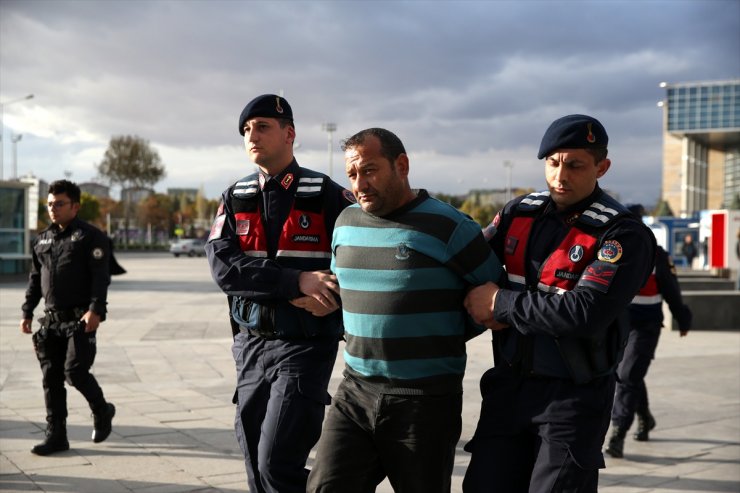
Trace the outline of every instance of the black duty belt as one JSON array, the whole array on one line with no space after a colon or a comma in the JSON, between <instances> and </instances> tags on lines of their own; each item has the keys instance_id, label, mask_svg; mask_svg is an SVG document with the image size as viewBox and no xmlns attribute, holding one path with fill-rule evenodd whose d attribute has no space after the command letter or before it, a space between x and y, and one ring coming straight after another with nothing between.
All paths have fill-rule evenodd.
<instances>
[{"instance_id":1,"label":"black duty belt","mask_svg":"<svg viewBox=\"0 0 740 493\"><path fill-rule=\"evenodd\" d=\"M64 322L68 322L80 320L82 316L87 310L83 308L71 308L73 309L61 310L45 310L45 313L44 317L47 322L51 323Z\"/></svg>"},{"instance_id":2,"label":"black duty belt","mask_svg":"<svg viewBox=\"0 0 740 493\"><path fill-rule=\"evenodd\" d=\"M276 331L271 331L251 329L241 326L239 326L239 331L243 333L248 333L255 336L260 337L267 340L273 340L278 338Z\"/></svg>"}]
</instances>

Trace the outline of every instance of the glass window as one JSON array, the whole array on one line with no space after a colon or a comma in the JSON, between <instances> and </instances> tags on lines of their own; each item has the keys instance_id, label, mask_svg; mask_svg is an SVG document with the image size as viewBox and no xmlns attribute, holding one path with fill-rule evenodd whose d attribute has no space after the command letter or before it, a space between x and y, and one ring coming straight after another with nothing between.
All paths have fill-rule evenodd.
<instances>
[{"instance_id":1,"label":"glass window","mask_svg":"<svg viewBox=\"0 0 740 493\"><path fill-rule=\"evenodd\" d=\"M25 229L25 203L24 198L25 196L24 189L10 188L3 188L0 197L0 228L14 228Z\"/></svg>"}]
</instances>

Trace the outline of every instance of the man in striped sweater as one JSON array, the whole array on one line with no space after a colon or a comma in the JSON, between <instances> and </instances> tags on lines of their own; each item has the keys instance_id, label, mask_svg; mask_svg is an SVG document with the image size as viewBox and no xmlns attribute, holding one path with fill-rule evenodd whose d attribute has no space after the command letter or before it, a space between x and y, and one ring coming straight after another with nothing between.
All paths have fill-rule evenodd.
<instances>
[{"instance_id":1,"label":"man in striped sweater","mask_svg":"<svg viewBox=\"0 0 740 493\"><path fill-rule=\"evenodd\" d=\"M309 477L308 492L371 492L387 476L396 492L449 492L456 445L461 432L462 382L466 361L465 341L485 330L468 319L463 303L467 288L500 278L502 266L484 240L479 225L449 205L430 197L425 190L411 190L408 179L409 160L401 140L389 130L373 128L361 131L344 142L346 172L358 203L345 209L336 222L332 245L332 267L340 285L346 341L344 381L340 384L327 417L317 451L316 463Z\"/></svg>"}]
</instances>

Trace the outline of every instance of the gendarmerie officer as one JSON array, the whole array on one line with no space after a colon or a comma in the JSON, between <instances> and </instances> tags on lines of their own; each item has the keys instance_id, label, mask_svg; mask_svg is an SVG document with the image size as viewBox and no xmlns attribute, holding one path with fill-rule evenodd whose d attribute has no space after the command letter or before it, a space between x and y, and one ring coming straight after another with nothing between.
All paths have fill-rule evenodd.
<instances>
[{"instance_id":1,"label":"gendarmerie officer","mask_svg":"<svg viewBox=\"0 0 740 493\"><path fill-rule=\"evenodd\" d=\"M310 450L320 436L325 407L330 401L327 389L342 331L336 278L327 271L331 258L330 244L335 220L343 208L354 202L352 194L322 174L299 166L293 155L295 132L292 110L285 98L270 94L257 97L246 105L239 118L239 130L250 158L258 167L258 171L238 181L224 192L206 247L212 276L221 289L230 297L231 317L237 327L233 347L237 373L236 415L235 426L237 438L244 454L250 492L305 492L307 473L305 465Z\"/></svg>"},{"instance_id":2,"label":"gendarmerie officer","mask_svg":"<svg viewBox=\"0 0 740 493\"><path fill-rule=\"evenodd\" d=\"M106 402L103 393L94 376L89 373L96 355L96 335L99 324L105 319L109 281L110 241L99 229L77 218L81 193L78 185L66 180L52 182L48 190L48 209L52 224L38 235L32 246L32 263L20 327L24 333L32 333L33 311L43 297L45 304L45 315L39 319L41 328L33 334L33 343L42 370L47 419L46 439L31 450L39 456L69 449L66 431L67 411L65 381L83 394L93 412L94 424L92 439L95 443L104 441L110 435L115 408L113 404Z\"/></svg>"},{"instance_id":3,"label":"gendarmerie officer","mask_svg":"<svg viewBox=\"0 0 740 493\"><path fill-rule=\"evenodd\" d=\"M656 422L649 408L648 395L645 378L655 353L663 324L663 315L662 304L665 299L673 316L678 322L680 337L686 336L691 327L692 313L688 306L683 303L675 266L671 257L661 246L656 247L655 265L647 281L629 305L630 332L624 354L617 370L618 381L611 415L612 423L612 433L605 451L612 457L619 458L623 457L624 439L636 415L639 423L633 438L638 441L648 441L650 431L655 427ZM644 209L639 203L628 207L640 219L644 214Z\"/></svg>"},{"instance_id":4,"label":"gendarmerie officer","mask_svg":"<svg viewBox=\"0 0 740 493\"><path fill-rule=\"evenodd\" d=\"M626 328L618 320L651 271L654 255L654 238L648 229L597 185L610 166L607 151L608 136L602 124L588 115L568 115L553 122L544 134L537 158L546 158L545 171L548 190L519 197L507 204L484 233L493 249L506 265L509 288L490 283L470 290L465 303L474 320L495 330L495 367L484 374L480 383L483 400L479 422L473 438L465 447L473 455L463 483L464 492L515 492L598 491L598 469L605 467L601 449L608 426L614 391L614 374Z\"/></svg>"}]
</instances>

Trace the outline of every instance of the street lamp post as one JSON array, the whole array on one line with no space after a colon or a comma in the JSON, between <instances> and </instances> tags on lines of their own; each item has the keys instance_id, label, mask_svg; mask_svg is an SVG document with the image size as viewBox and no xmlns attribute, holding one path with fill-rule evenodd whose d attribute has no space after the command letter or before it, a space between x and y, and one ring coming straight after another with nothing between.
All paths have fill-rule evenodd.
<instances>
[{"instance_id":1,"label":"street lamp post","mask_svg":"<svg viewBox=\"0 0 740 493\"><path fill-rule=\"evenodd\" d=\"M13 163L12 174L9 179L18 179L17 156L17 144L22 138L22 134L13 135L11 132L11 141L13 145Z\"/></svg>"},{"instance_id":2,"label":"street lamp post","mask_svg":"<svg viewBox=\"0 0 740 493\"><path fill-rule=\"evenodd\" d=\"M513 163L507 160L503 162L503 164L507 171L506 194L506 203L512 200L512 173Z\"/></svg>"},{"instance_id":3,"label":"street lamp post","mask_svg":"<svg viewBox=\"0 0 740 493\"><path fill-rule=\"evenodd\" d=\"M332 136L334 131L336 131L337 127L336 123L322 123L322 129L328 133L328 144L329 166L329 177L333 179L333 140Z\"/></svg>"},{"instance_id":4,"label":"street lamp post","mask_svg":"<svg viewBox=\"0 0 740 493\"><path fill-rule=\"evenodd\" d=\"M4 178L3 174L4 172L4 168L3 164L4 158L4 123L3 119L4 113L4 107L11 104L31 99L35 96L33 94L29 94L24 97L11 100L3 102L0 102L0 181Z\"/></svg>"}]
</instances>

